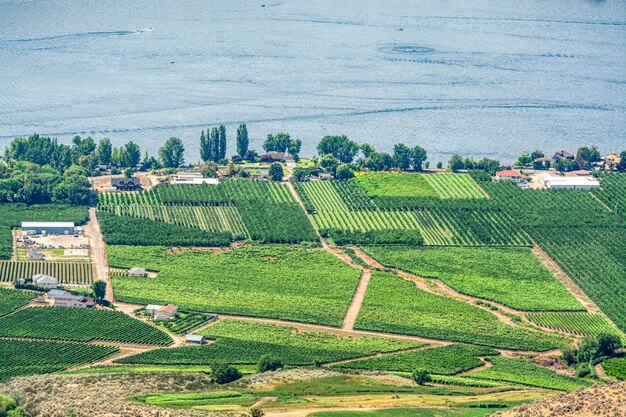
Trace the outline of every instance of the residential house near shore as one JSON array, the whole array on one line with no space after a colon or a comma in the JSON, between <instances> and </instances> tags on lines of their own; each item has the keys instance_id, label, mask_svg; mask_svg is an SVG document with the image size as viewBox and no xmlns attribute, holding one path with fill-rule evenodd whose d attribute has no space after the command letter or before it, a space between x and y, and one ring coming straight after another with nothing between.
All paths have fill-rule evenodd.
<instances>
[{"instance_id":1,"label":"residential house near shore","mask_svg":"<svg viewBox=\"0 0 626 417\"><path fill-rule=\"evenodd\" d=\"M497 172L495 178L498 181L514 181L518 183L525 182L523 181L527 178L519 172L514 170L503 170Z\"/></svg>"},{"instance_id":2,"label":"residential house near shore","mask_svg":"<svg viewBox=\"0 0 626 417\"><path fill-rule=\"evenodd\" d=\"M46 297L46 301L49 305L54 306L64 307L83 308L91 308L95 307L95 301L90 297L75 295L63 290L55 290L57 289L48 291Z\"/></svg>"}]
</instances>

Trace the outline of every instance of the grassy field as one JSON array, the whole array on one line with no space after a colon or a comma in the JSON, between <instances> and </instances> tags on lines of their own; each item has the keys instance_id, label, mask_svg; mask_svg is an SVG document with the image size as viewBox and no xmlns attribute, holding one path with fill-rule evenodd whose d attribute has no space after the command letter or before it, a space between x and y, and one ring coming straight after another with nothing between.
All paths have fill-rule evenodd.
<instances>
[{"instance_id":1,"label":"grassy field","mask_svg":"<svg viewBox=\"0 0 626 417\"><path fill-rule=\"evenodd\" d=\"M500 303L519 310L542 311L566 311L583 310L582 305L552 275L532 253L529 248L443 247L401 247L367 246L362 249L386 266L402 269L423 277L438 278L460 292Z\"/></svg>"},{"instance_id":2,"label":"grassy field","mask_svg":"<svg viewBox=\"0 0 626 417\"><path fill-rule=\"evenodd\" d=\"M297 246L265 246L236 248L219 254L196 252L169 253L163 248L112 247L108 250L110 266L123 268L137 266L159 271L158 277L152 279L120 277L112 278L117 300L133 303L144 304L158 304L173 303L185 310L275 318L339 326L343 319L359 280L360 271L347 265L328 252L304 249Z\"/></svg>"},{"instance_id":3,"label":"grassy field","mask_svg":"<svg viewBox=\"0 0 626 417\"><path fill-rule=\"evenodd\" d=\"M441 198L481 199L486 197L468 174L445 174L428 174L423 176L426 181L436 192Z\"/></svg>"},{"instance_id":4,"label":"grassy field","mask_svg":"<svg viewBox=\"0 0 626 417\"><path fill-rule=\"evenodd\" d=\"M547 350L564 345L559 337L502 323L491 313L469 304L432 294L418 289L415 284L393 275L384 273L373 273L355 328L416 335L425 337L497 347L526 350Z\"/></svg>"},{"instance_id":5,"label":"grassy field","mask_svg":"<svg viewBox=\"0 0 626 417\"><path fill-rule=\"evenodd\" d=\"M430 373L449 375L468 370L483 365L483 362L476 357L483 356L497 355L498 352L490 348L467 345L451 345L447 346L425 349L409 352L371 358L340 364L339 366L343 368L372 370L395 371L400 371L411 372L416 369L426 370Z\"/></svg>"},{"instance_id":6,"label":"grassy field","mask_svg":"<svg viewBox=\"0 0 626 417\"><path fill-rule=\"evenodd\" d=\"M149 351L141 354L121 359L119 363L134 364L157 364L208 365L217 362L237 364L256 364L262 355L269 354L281 359L287 365L312 365L318 362L322 363L362 357L380 352L390 352L422 346L420 342L415 342L381 338L364 337L360 338L342 337L322 332L302 332L288 326L231 320L224 320L210 326L198 333L216 341L210 345L173 348Z\"/></svg>"},{"instance_id":7,"label":"grassy field","mask_svg":"<svg viewBox=\"0 0 626 417\"><path fill-rule=\"evenodd\" d=\"M493 363L493 367L470 373L465 377L470 378L474 377L537 387L563 391L567 391L574 390L578 388L592 385L587 381L558 374L546 368L534 364L526 360L501 357L494 357L486 359Z\"/></svg>"},{"instance_id":8,"label":"grassy field","mask_svg":"<svg viewBox=\"0 0 626 417\"><path fill-rule=\"evenodd\" d=\"M370 411L335 411L317 412L309 415L312 417L483 417L488 413L502 410L499 408L482 407L480 408L450 408L446 409L436 408L398 408Z\"/></svg>"},{"instance_id":9,"label":"grassy field","mask_svg":"<svg viewBox=\"0 0 626 417\"><path fill-rule=\"evenodd\" d=\"M356 174L357 180L370 196L385 197L385 196L404 197L439 197L439 195L425 178L425 176L418 174L381 172L365 172Z\"/></svg>"},{"instance_id":10,"label":"grassy field","mask_svg":"<svg viewBox=\"0 0 626 417\"><path fill-rule=\"evenodd\" d=\"M95 361L107 356L117 351L116 347L88 344L40 341L0 340L0 381L6 379L17 376L55 372L73 366Z\"/></svg>"},{"instance_id":11,"label":"grassy field","mask_svg":"<svg viewBox=\"0 0 626 417\"><path fill-rule=\"evenodd\" d=\"M63 307L38 307L24 309L0 318L0 336L87 342L97 340L160 345L166 345L172 342L170 337L154 327L128 316L121 312L106 310L92 310Z\"/></svg>"}]
</instances>

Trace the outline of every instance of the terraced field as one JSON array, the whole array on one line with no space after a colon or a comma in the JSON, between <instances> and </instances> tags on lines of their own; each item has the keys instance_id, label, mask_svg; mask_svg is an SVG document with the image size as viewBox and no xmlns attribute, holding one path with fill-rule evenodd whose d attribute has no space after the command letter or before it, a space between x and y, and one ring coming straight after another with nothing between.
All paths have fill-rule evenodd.
<instances>
[{"instance_id":1,"label":"terraced field","mask_svg":"<svg viewBox=\"0 0 626 417\"><path fill-rule=\"evenodd\" d=\"M407 271L423 277L438 278L461 293L497 302L519 310L542 311L580 311L584 308L568 291L541 263L528 248L453 247L451 247L364 246L364 250L384 265Z\"/></svg>"},{"instance_id":2,"label":"terraced field","mask_svg":"<svg viewBox=\"0 0 626 417\"><path fill-rule=\"evenodd\" d=\"M117 351L117 347L90 344L38 341L0 340L0 377L0 381L17 376L48 373L61 370L74 366L99 360Z\"/></svg>"},{"instance_id":3,"label":"terraced field","mask_svg":"<svg viewBox=\"0 0 626 417\"><path fill-rule=\"evenodd\" d=\"M0 336L5 337L46 339L50 340L87 342L96 340L159 345L166 345L172 342L170 337L154 327L116 311L106 310L92 310L62 307L37 307L24 309L0 318Z\"/></svg>"},{"instance_id":4,"label":"terraced field","mask_svg":"<svg viewBox=\"0 0 626 417\"><path fill-rule=\"evenodd\" d=\"M333 255L325 251L286 245L266 245L235 248L218 254L192 251L177 253L168 252L166 248L108 247L109 266L125 268L140 266L159 271L158 277L151 279L120 277L113 277L116 299L130 303L147 304L159 304L174 303L184 310L274 318L340 326L358 283L360 271L347 265Z\"/></svg>"},{"instance_id":5,"label":"terraced field","mask_svg":"<svg viewBox=\"0 0 626 417\"><path fill-rule=\"evenodd\" d=\"M565 341L558 337L516 326L504 324L493 314L472 305L426 292L418 288L411 282L390 274L375 272L371 278L361 311L356 321L355 328L404 334L496 347L525 350L547 350L563 346Z\"/></svg>"},{"instance_id":6,"label":"terraced field","mask_svg":"<svg viewBox=\"0 0 626 417\"><path fill-rule=\"evenodd\" d=\"M418 342L368 337L342 337L322 332L306 332L287 326L231 320L223 320L198 333L216 341L211 345L154 350L121 359L118 363L138 364L209 365L216 362L238 364L256 364L263 355L270 354L289 365L312 365L316 363L331 362L361 357L381 352L390 352L423 346Z\"/></svg>"}]
</instances>

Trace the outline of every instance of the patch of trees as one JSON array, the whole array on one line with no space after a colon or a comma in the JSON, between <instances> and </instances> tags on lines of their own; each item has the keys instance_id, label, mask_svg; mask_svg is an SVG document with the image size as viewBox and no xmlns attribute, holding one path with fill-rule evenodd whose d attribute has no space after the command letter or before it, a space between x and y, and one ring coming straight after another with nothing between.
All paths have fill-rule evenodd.
<instances>
[{"instance_id":1,"label":"patch of trees","mask_svg":"<svg viewBox=\"0 0 626 417\"><path fill-rule=\"evenodd\" d=\"M24 203L28 205L55 203L65 203L77 206L87 204L89 197L90 183L87 177L87 171L80 166L72 165L62 171L51 165L40 165L31 162L11 160L9 164L0 164L0 203Z\"/></svg>"},{"instance_id":2,"label":"patch of trees","mask_svg":"<svg viewBox=\"0 0 626 417\"><path fill-rule=\"evenodd\" d=\"M262 146L266 152L280 152L287 153L292 156L294 159L298 161L302 143L300 139L295 139L291 138L290 134L281 132L276 134L268 134L268 135Z\"/></svg>"},{"instance_id":3,"label":"patch of trees","mask_svg":"<svg viewBox=\"0 0 626 417\"><path fill-rule=\"evenodd\" d=\"M563 350L563 358L567 364L576 368L578 377L586 376L590 374L594 375L594 365L605 359L615 356L617 350L622 347L622 343L620 337L614 334L600 334L595 337L588 337L584 339L578 349Z\"/></svg>"},{"instance_id":4,"label":"patch of trees","mask_svg":"<svg viewBox=\"0 0 626 417\"><path fill-rule=\"evenodd\" d=\"M226 129L224 125L220 125L219 127L214 127L201 132L200 141L200 153L201 159L205 162L209 161L218 162L226 158L227 144Z\"/></svg>"},{"instance_id":5,"label":"patch of trees","mask_svg":"<svg viewBox=\"0 0 626 417\"><path fill-rule=\"evenodd\" d=\"M211 367L211 373L213 381L218 384L224 384L232 382L242 377L242 373L238 369L233 366L226 364L212 364Z\"/></svg>"},{"instance_id":6,"label":"patch of trees","mask_svg":"<svg viewBox=\"0 0 626 417\"><path fill-rule=\"evenodd\" d=\"M176 137L170 137L165 143L159 150L159 154L163 167L168 168L177 168L184 164L184 147L181 140Z\"/></svg>"},{"instance_id":7,"label":"patch of trees","mask_svg":"<svg viewBox=\"0 0 626 417\"><path fill-rule=\"evenodd\" d=\"M453 172L456 172L463 169L468 170L473 170L484 171L492 175L493 175L500 169L501 165L499 161L487 158L483 158L477 161L472 158L467 157L465 158L455 153L451 158L448 164L448 168Z\"/></svg>"}]
</instances>

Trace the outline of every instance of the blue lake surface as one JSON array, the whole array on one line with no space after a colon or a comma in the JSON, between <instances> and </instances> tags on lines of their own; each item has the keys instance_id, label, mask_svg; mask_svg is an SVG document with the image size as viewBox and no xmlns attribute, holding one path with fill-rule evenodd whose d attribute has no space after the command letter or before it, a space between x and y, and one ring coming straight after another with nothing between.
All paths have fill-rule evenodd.
<instances>
[{"instance_id":1,"label":"blue lake surface","mask_svg":"<svg viewBox=\"0 0 626 417\"><path fill-rule=\"evenodd\" d=\"M312 155L322 135L342 133L359 142L368 142L380 150L390 151L394 143L419 144L428 149L431 162L447 161L452 153L511 161L521 152L540 148L550 152L564 148L574 152L579 145L597 144L602 152L626 150L626 2L622 0L322 1L148 1L144 0L52 1L0 0L0 148L16 136L36 132L68 140L76 134L111 138L116 145L132 139L152 154L171 135L184 139L187 161L197 161L199 130L220 123L226 124L233 152L236 125L247 121L253 147L259 149L266 134L283 130L303 140L303 155Z\"/></svg>"}]
</instances>

